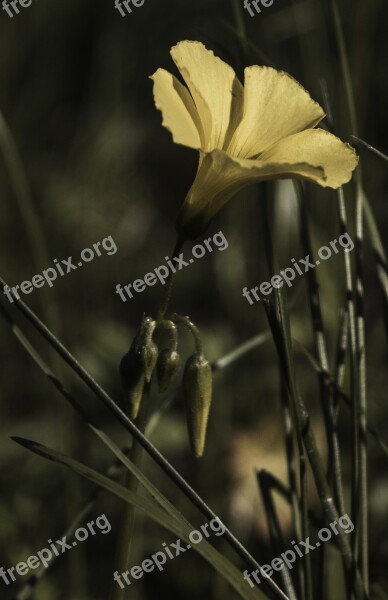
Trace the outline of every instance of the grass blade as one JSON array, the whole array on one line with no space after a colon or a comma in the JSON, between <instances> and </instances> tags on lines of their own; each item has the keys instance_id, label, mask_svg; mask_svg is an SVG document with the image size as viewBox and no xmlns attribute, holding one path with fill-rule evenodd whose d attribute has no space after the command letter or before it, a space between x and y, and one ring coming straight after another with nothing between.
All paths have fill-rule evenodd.
<instances>
[{"instance_id":1,"label":"grass blade","mask_svg":"<svg viewBox=\"0 0 388 600\"><path fill-rule=\"evenodd\" d=\"M63 454L35 442L18 437L12 437L14 441L37 455L65 466L79 475L99 486L143 512L155 522L184 541L188 544L192 543L189 537L192 530L186 521L172 516L162 509L158 507L155 503L142 496L141 497L94 470ZM238 593L243 598L247 600L262 600L266 598L259 588L251 589L245 582L240 571L219 553L208 543L208 542L204 541L192 547L223 576Z\"/></svg>"}]
</instances>

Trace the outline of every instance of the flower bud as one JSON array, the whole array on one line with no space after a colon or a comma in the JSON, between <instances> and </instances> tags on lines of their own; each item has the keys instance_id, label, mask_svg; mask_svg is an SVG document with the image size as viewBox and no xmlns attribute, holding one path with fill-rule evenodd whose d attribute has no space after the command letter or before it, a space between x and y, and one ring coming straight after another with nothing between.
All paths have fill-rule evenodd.
<instances>
[{"instance_id":1,"label":"flower bud","mask_svg":"<svg viewBox=\"0 0 388 600\"><path fill-rule=\"evenodd\" d=\"M122 384L128 405L129 411L129 415L132 420L137 418L142 398L145 381L145 376L140 357L136 352L132 346L128 353L122 358L120 365L120 372Z\"/></svg>"},{"instance_id":2,"label":"flower bud","mask_svg":"<svg viewBox=\"0 0 388 600\"><path fill-rule=\"evenodd\" d=\"M131 419L135 419L138 414L143 393L145 382L149 383L151 379L157 360L158 354L158 349L152 338L156 323L151 317L143 317L140 328L135 337L128 352L123 358L120 364L120 374L129 409Z\"/></svg>"},{"instance_id":3,"label":"flower bud","mask_svg":"<svg viewBox=\"0 0 388 600\"><path fill-rule=\"evenodd\" d=\"M197 459L203 455L205 443L207 425L212 397L212 371L209 363L202 354L193 354L187 361L184 369L183 380L183 392L186 410L189 435L192 448Z\"/></svg>"},{"instance_id":4,"label":"flower bud","mask_svg":"<svg viewBox=\"0 0 388 600\"><path fill-rule=\"evenodd\" d=\"M145 378L148 384L151 381L152 375L158 359L158 349L155 343L152 339L152 336L155 329L156 322L147 316L143 321L140 331L136 350L140 353L141 362L143 367Z\"/></svg>"},{"instance_id":5,"label":"flower bud","mask_svg":"<svg viewBox=\"0 0 388 600\"><path fill-rule=\"evenodd\" d=\"M141 353L141 358L144 371L145 378L148 384L151 381L152 375L158 359L158 349L155 343L152 340L142 346Z\"/></svg>"},{"instance_id":6,"label":"flower bud","mask_svg":"<svg viewBox=\"0 0 388 600\"><path fill-rule=\"evenodd\" d=\"M180 358L177 352L173 350L169 349L165 349L160 353L157 365L158 386L160 392L165 392L170 385L179 368Z\"/></svg>"}]
</instances>

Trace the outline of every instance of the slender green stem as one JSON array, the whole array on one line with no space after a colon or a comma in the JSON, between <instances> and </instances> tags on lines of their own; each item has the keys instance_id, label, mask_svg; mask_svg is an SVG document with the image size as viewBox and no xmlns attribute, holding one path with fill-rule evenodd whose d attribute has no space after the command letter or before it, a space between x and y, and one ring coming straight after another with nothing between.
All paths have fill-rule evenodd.
<instances>
[{"instance_id":1,"label":"slender green stem","mask_svg":"<svg viewBox=\"0 0 388 600\"><path fill-rule=\"evenodd\" d=\"M119 533L116 552L115 569L120 574L125 572L128 568L132 546L133 533L135 521L135 506L126 503L123 509L120 521ZM146 428L148 416L148 402L150 391L150 384L146 384L139 410L138 416L135 422L140 431L144 434ZM142 446L134 440L132 445L129 457L131 461L137 468L141 468L143 456ZM127 471L125 475L125 488L131 492L136 493L138 488L138 480L131 472ZM126 591L116 584L116 582L112 582L110 596L110 600L121 600L125 598Z\"/></svg>"},{"instance_id":2,"label":"slender green stem","mask_svg":"<svg viewBox=\"0 0 388 600\"><path fill-rule=\"evenodd\" d=\"M172 317L173 320L186 326L189 330L193 337L196 349L196 353L203 356L203 345L199 330L192 321L188 317L179 315L175 313Z\"/></svg>"},{"instance_id":3,"label":"slender green stem","mask_svg":"<svg viewBox=\"0 0 388 600\"><path fill-rule=\"evenodd\" d=\"M261 492L266 513L267 521L274 554L275 556L279 556L285 549L285 545L278 517L271 493L271 478L265 470L260 470L257 474L258 485ZM290 600L297 600L297 596L293 584L289 569L285 566L281 571L281 577L283 584L283 586Z\"/></svg>"},{"instance_id":4,"label":"slender green stem","mask_svg":"<svg viewBox=\"0 0 388 600\"><path fill-rule=\"evenodd\" d=\"M280 361L284 369L289 392L293 401L293 409L297 414L295 422L300 424L303 441L313 474L315 483L327 523L337 521L340 516L334 502L331 491L326 479L325 471L311 426L309 417L302 399L296 391L294 380L294 372L292 358L292 351L289 319L282 296L283 288L273 291L278 298L278 312L269 312L269 319L273 333L273 337L279 354ZM339 548L341 552L348 575L353 574L353 585L355 596L358 600L364 599L364 591L359 571L354 563L351 548L345 533L341 530L337 539ZM302 519L304 518L302 508Z\"/></svg>"},{"instance_id":5,"label":"slender green stem","mask_svg":"<svg viewBox=\"0 0 388 600\"><path fill-rule=\"evenodd\" d=\"M366 349L364 309L363 264L363 193L360 170L356 173L357 187L356 210L356 301L357 323L357 341L359 410L359 486L358 495L360 503L359 509L360 531L359 542L360 564L367 597L369 593L369 566L368 513L368 468L367 445L367 401L366 378Z\"/></svg>"},{"instance_id":6,"label":"slender green stem","mask_svg":"<svg viewBox=\"0 0 388 600\"><path fill-rule=\"evenodd\" d=\"M293 524L295 532L299 532L299 536L301 536L302 529L301 518L301 511L300 500L298 490L298 481L296 467L295 445L294 444L293 425L292 414L288 391L283 378L281 374L281 398L283 421L285 436L285 442L287 462L288 480L290 490L292 517Z\"/></svg>"},{"instance_id":7,"label":"slender green stem","mask_svg":"<svg viewBox=\"0 0 388 600\"><path fill-rule=\"evenodd\" d=\"M357 115L352 83L348 60L343 30L341 20L340 12L338 7L337 0L331 0L331 5L334 27L338 48L341 66L341 71L343 76L345 88L346 98L349 114L350 124L353 135L358 136Z\"/></svg>"},{"instance_id":8,"label":"slender green stem","mask_svg":"<svg viewBox=\"0 0 388 600\"><path fill-rule=\"evenodd\" d=\"M120 528L117 545L115 568L120 574L127 570L130 558L135 520L135 507L131 504L125 503L121 517ZM155 335L159 337L161 333L160 326L165 316L171 296L173 283L174 271L170 270L162 295L157 314L157 324L158 328ZM148 407L151 384L146 384L144 387L138 416L136 420L136 424L140 432L144 434L146 429L148 417ZM143 456L143 447L135 440L132 446L130 458L133 463L137 468L141 467ZM113 582L111 588L110 600L124 600L126 591ZM126 473L126 477L125 486L128 491L136 493L138 486L138 481L132 473ZM179 255L184 243L183 238L178 238L172 254L172 260ZM129 415L130 408L128 405L125 410Z\"/></svg>"},{"instance_id":9,"label":"slender green stem","mask_svg":"<svg viewBox=\"0 0 388 600\"><path fill-rule=\"evenodd\" d=\"M365 141L355 135L350 136L357 141L362 145L381 158L386 161L388 161L388 156L383 153L376 148L369 144Z\"/></svg>"},{"instance_id":10,"label":"slender green stem","mask_svg":"<svg viewBox=\"0 0 388 600\"><path fill-rule=\"evenodd\" d=\"M213 362L211 366L213 372L217 372L217 371L229 366L238 360L247 353L260 346L272 338L269 332L264 332L257 335L245 342L241 344L233 350L222 357Z\"/></svg>"},{"instance_id":11,"label":"slender green stem","mask_svg":"<svg viewBox=\"0 0 388 600\"><path fill-rule=\"evenodd\" d=\"M365 218L371 241L374 255L377 267L377 275L383 297L385 312L385 322L386 336L388 340L388 268L386 256L379 231L368 199L364 193L364 210Z\"/></svg>"},{"instance_id":12,"label":"slender green stem","mask_svg":"<svg viewBox=\"0 0 388 600\"><path fill-rule=\"evenodd\" d=\"M293 514L294 520L295 533L298 541L307 538L309 534L308 525L308 502L306 482L306 460L305 449L303 444L302 425L299 412L296 407L298 394L292 354L292 350L287 345L286 337L282 333L277 339L278 348L281 349L286 374L287 388L291 404L291 414L296 434L298 454L300 496L300 503L294 503L294 508L298 507L298 513ZM263 224L265 244L270 272L275 273L279 272L279 267L277 253L272 241L271 233L272 229L272 221L271 214L273 203L268 195L265 203ZM298 571L300 582L300 592L304 600L312 600L312 580L310 555L306 554L304 558L304 570L301 563ZM272 311L277 315L282 309L279 301L280 296L276 294ZM267 310L267 316L272 310ZM286 457L291 460L289 453ZM272 322L278 317L274 316ZM302 513L299 514L299 507Z\"/></svg>"},{"instance_id":13,"label":"slender green stem","mask_svg":"<svg viewBox=\"0 0 388 600\"><path fill-rule=\"evenodd\" d=\"M356 273L356 339L357 363L357 385L355 420L354 426L359 428L357 435L358 469L356 487L353 491L357 496L356 511L356 519L355 524L357 528L358 541L357 548L366 595L367 597L369 593L368 523L367 456L367 405L366 382L365 333L363 286L363 223L364 195L362 185L361 171L360 167L356 173ZM345 85L346 97L352 131L353 135L358 136L358 126L355 100L340 13L337 0L332 0L331 4L334 24L341 64L341 68Z\"/></svg>"},{"instance_id":14,"label":"slender green stem","mask_svg":"<svg viewBox=\"0 0 388 600\"><path fill-rule=\"evenodd\" d=\"M173 280L174 272L170 271L166 281L159 307L157 315L157 321L158 323L164 319L167 310L171 295ZM174 249L172 255L171 260L179 256L181 250L185 242L184 238L178 238Z\"/></svg>"},{"instance_id":15,"label":"slender green stem","mask_svg":"<svg viewBox=\"0 0 388 600\"><path fill-rule=\"evenodd\" d=\"M358 400L359 396L358 387L359 383L357 375L357 339L356 316L355 296L350 253L344 253L344 261L346 288L347 310L349 317L350 364L351 366L351 397L353 398L352 407L353 441L352 464L351 499L352 503L351 514L354 525L358 524L358 493L359 459L360 455L359 446L359 419ZM338 206L340 231L343 236L348 230L348 225L343 188L338 189ZM357 562L357 528L352 537L353 554L355 562Z\"/></svg>"},{"instance_id":16,"label":"slender green stem","mask_svg":"<svg viewBox=\"0 0 388 600\"><path fill-rule=\"evenodd\" d=\"M334 380L335 385L332 391L332 397L333 401L330 410L331 414L333 449L333 461L334 467L333 482L335 501L339 511L342 515L346 512L342 479L342 470L338 431L338 422L340 406L340 398L339 391L342 387L345 371L346 354L348 345L348 315L345 310L341 317L337 344Z\"/></svg>"},{"instance_id":17,"label":"slender green stem","mask_svg":"<svg viewBox=\"0 0 388 600\"><path fill-rule=\"evenodd\" d=\"M307 276L307 282L309 289L309 300L315 344L315 350L320 368L318 373L320 386L320 393L321 405L324 418L326 435L329 452L327 471L328 479L333 485L336 504L341 515L345 512L343 504L343 487L341 462L339 449L338 434L336 423L333 392L331 388L326 385L326 375L329 371L329 362L319 290L318 278L315 269L309 269ZM310 257L314 256L309 229L305 198L302 195L302 186L296 181L295 187L299 200L301 236L304 250ZM322 574L325 570L326 550L324 546L321 553L322 561Z\"/></svg>"},{"instance_id":18,"label":"slender green stem","mask_svg":"<svg viewBox=\"0 0 388 600\"><path fill-rule=\"evenodd\" d=\"M350 409L352 409L353 402L350 397L346 394L336 382L335 378L329 373L322 372L320 367L315 359L303 345L294 336L292 341L299 345L300 349L305 355L313 369L318 373L321 373L325 379L326 385L330 387L337 396L339 398L345 402L346 406ZM384 453L388 458L388 446L384 441L381 434L375 428L368 424L367 429L368 434L373 437Z\"/></svg>"}]
</instances>

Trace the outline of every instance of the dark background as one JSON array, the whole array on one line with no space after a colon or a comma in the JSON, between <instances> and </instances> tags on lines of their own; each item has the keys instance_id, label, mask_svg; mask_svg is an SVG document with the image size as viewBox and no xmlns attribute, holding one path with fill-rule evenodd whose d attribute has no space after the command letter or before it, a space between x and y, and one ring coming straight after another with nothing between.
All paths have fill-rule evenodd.
<instances>
[{"instance_id":1,"label":"dark background","mask_svg":"<svg viewBox=\"0 0 388 600\"><path fill-rule=\"evenodd\" d=\"M36 0L12 19L0 10L0 109L13 135L23 162L32 201L43 234L49 261L80 255L81 250L110 235L119 247L116 255L97 258L81 269L57 280L50 294L36 289L26 300L116 399L121 396L117 365L132 339L143 312L154 312L162 287L156 284L124 304L115 292L116 283L130 283L162 263L175 244L175 217L195 174L197 154L172 142L153 103L151 75L159 66L176 73L168 49L182 39L199 39L242 74L245 64L263 64L263 56L301 82L322 105L326 85L337 132L350 141L351 129L328 2L277 0L254 18L242 11L250 43L244 50L237 36L236 8L240 3L212 0L146 0L145 5L123 19L110 0L51 2ZM13 566L46 545L47 539L59 534L85 502L90 487L73 475L27 453L9 439L11 435L24 436L61 449L103 472L112 459L50 386L2 321L0 325L0 566ZM257 559L268 558L267 532L253 474L254 467L264 467L284 478L285 466L279 406L278 366L272 342L268 342L217 376L205 458L198 462L191 458L179 394L154 431L151 438L214 509L253 550ZM203 332L208 358L214 360L267 327L262 306L250 307L241 295L241 287L257 285L267 277L262 240L262 198L254 187L240 193L213 222L208 235L221 230L230 244L227 251L206 256L177 276L171 309L190 315ZM341 0L340 4L355 93L360 137L388 155L388 41L386 33L387 7L385 0ZM62 558L45 577L35 597L41 599L106 599L112 576L114 544L118 529L119 502L104 494L94 509L94 517L105 511L113 527L111 534L95 537ZM0 221L1 275L13 286L40 272L31 235L32 220L19 204L2 151L0 158ZM366 296L368 387L371 420L387 440L387 355L380 297L369 247L367 243ZM166 598L235 597L194 552L171 563L161 575L150 574L130 589L130 598ZM380 579L388 558L387 458L372 439L370 446L371 576ZM336 257L321 267L319 273L331 359L334 350L344 286L341 257ZM388 228L387 163L360 147L365 187L385 243ZM339 236L334 193L313 188L308 209L315 249ZM277 242L282 264L303 256L298 240L297 215L289 184L278 187L282 231ZM305 281L299 281L291 290L294 336L311 350L312 338ZM296 348L300 387L311 410L317 435L322 438L321 415L317 406L317 380L301 351ZM138 519L134 565L160 548L171 536L142 518ZM128 443L122 430L66 369L60 371L71 389L84 399L117 442ZM345 411L341 421L345 470L348 475L350 417ZM33 332L38 347L54 366L54 358ZM153 468L153 476L171 494L171 485ZM287 528L289 514L284 508L281 519ZM11 592L0 581L1 595ZM190 352L184 341L183 354Z\"/></svg>"}]
</instances>

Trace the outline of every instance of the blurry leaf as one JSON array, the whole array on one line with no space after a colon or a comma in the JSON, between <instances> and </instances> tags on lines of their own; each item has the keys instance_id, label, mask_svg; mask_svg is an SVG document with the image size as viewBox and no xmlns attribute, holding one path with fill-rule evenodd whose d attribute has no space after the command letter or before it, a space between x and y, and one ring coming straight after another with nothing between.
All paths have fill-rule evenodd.
<instances>
[{"instance_id":1,"label":"blurry leaf","mask_svg":"<svg viewBox=\"0 0 388 600\"><path fill-rule=\"evenodd\" d=\"M199 545L194 545L189 536L193 529L187 524L185 520L173 517L159 508L152 502L131 492L120 485L83 464L55 450L50 449L35 442L14 436L12 439L35 454L63 465L110 492L119 498L145 513L151 519L189 544L223 576L239 594L243 598L247 600L263 600L267 598L259 588L250 588L243 578L242 573L208 543L204 539ZM163 502L168 502L164 497Z\"/></svg>"}]
</instances>

